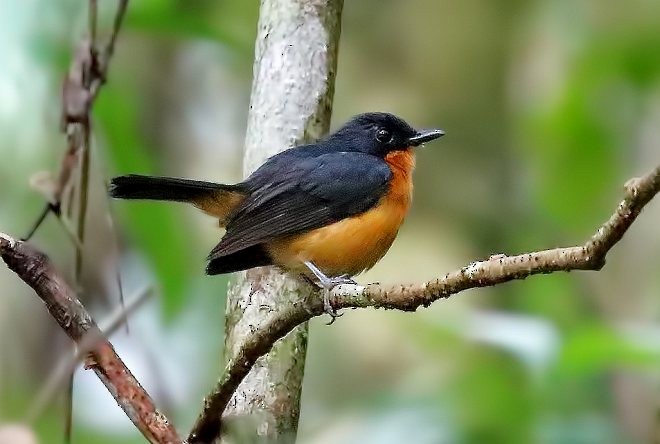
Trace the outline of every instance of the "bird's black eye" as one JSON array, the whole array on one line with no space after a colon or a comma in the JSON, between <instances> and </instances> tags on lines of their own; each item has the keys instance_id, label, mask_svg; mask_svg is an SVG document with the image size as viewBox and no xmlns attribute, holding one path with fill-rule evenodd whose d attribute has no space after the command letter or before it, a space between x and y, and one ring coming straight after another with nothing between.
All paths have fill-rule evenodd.
<instances>
[{"instance_id":1,"label":"bird's black eye","mask_svg":"<svg viewBox=\"0 0 660 444\"><path fill-rule=\"evenodd\" d=\"M390 131L386 129L379 129L376 134L376 138L378 142L385 143L391 141L392 137L392 135Z\"/></svg>"}]
</instances>

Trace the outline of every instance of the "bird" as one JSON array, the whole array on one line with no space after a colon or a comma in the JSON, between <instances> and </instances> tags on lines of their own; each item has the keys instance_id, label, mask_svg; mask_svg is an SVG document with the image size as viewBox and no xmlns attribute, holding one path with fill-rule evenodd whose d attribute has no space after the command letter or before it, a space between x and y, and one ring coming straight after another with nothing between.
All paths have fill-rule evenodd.
<instances>
[{"instance_id":1,"label":"bird","mask_svg":"<svg viewBox=\"0 0 660 444\"><path fill-rule=\"evenodd\" d=\"M270 157L246 179L236 184L225 184L180 178L149 176L131 174L110 179L109 194L115 198L186 202L218 219L220 227L227 231L207 257L206 275L215 275L274 265L328 290L340 284L355 284L353 277L373 267L389 250L411 206L413 186L412 176L415 164L415 148L445 135L441 129L417 130L401 118L386 112L370 112L356 115L335 132L316 142L292 147ZM327 290L324 294L324 309L334 319L337 315L330 303Z\"/></svg>"}]
</instances>

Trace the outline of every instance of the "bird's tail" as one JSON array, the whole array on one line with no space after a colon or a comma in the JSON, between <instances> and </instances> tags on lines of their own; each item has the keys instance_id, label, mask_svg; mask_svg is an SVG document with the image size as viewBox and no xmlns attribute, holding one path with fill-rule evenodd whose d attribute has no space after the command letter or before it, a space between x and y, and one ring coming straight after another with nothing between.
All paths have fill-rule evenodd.
<instances>
[{"instance_id":1,"label":"bird's tail","mask_svg":"<svg viewBox=\"0 0 660 444\"><path fill-rule=\"evenodd\" d=\"M136 175L129 175L112 178L109 188L109 192L112 197L123 199L140 199L174 201L191 203L203 211L221 219L221 225L232 211L246 196L241 190L239 185L228 185L187 179Z\"/></svg>"}]
</instances>

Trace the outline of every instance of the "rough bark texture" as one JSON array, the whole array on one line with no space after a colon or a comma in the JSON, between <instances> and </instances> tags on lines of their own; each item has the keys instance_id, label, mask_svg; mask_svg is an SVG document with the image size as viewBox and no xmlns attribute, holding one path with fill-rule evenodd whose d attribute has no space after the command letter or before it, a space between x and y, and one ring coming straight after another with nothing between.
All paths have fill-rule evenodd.
<instances>
[{"instance_id":1,"label":"rough bark texture","mask_svg":"<svg viewBox=\"0 0 660 444\"><path fill-rule=\"evenodd\" d=\"M181 443L172 423L156 408L154 402L116 353L95 322L77 298L73 290L55 269L46 255L31 247L26 243L15 240L4 233L0 233L0 255L9 268L28 284L42 300L50 314L71 339L88 353L85 368L93 370L126 414L149 442L156 444L172 444Z\"/></svg>"},{"instance_id":2,"label":"rough bark texture","mask_svg":"<svg viewBox=\"0 0 660 444\"><path fill-rule=\"evenodd\" d=\"M254 75L245 147L244 174L248 175L269 157L289 147L317 139L327 133L330 121L343 0L262 0L255 53ZM300 398L306 351L308 328L306 323L296 328L274 346L270 353L260 358L234 393L224 414L228 416L249 416L257 423L251 423L250 435L283 441L294 441L298 422ZM276 314L280 308L302 298L309 289L272 268L262 268L239 274L234 280L228 295L226 318L225 363L230 362L255 330Z\"/></svg>"}]
</instances>

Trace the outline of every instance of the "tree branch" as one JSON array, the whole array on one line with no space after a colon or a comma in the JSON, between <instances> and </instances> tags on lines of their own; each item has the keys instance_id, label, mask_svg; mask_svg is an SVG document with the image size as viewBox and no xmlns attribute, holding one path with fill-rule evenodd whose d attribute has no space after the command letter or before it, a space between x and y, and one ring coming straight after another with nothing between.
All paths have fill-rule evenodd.
<instances>
[{"instance_id":1,"label":"tree branch","mask_svg":"<svg viewBox=\"0 0 660 444\"><path fill-rule=\"evenodd\" d=\"M93 347L98 342L98 338L87 336L85 339L77 343L74 348L72 354L62 357L59 361L57 367L50 373L49 378L45 381L28 411L26 422L31 423L35 421L44 411L66 381L74 372L78 364L83 361ZM122 325L126 325L129 316L144 304L148 298L152 295L151 287L146 287L137 293L124 307L120 307L111 314L105 322L101 322L99 328L103 332L103 338L108 338L118 330Z\"/></svg>"},{"instance_id":2,"label":"tree branch","mask_svg":"<svg viewBox=\"0 0 660 444\"><path fill-rule=\"evenodd\" d=\"M82 347L89 348L89 354L86 360L86 368L93 370L134 424L151 443L182 443L173 426L163 414L156 409L153 401L115 352L113 347L77 298L74 291L57 272L46 255L36 250L24 242L18 241L0 232L0 255L10 269L31 287L43 301L52 316L72 340Z\"/></svg>"},{"instance_id":3,"label":"tree branch","mask_svg":"<svg viewBox=\"0 0 660 444\"><path fill-rule=\"evenodd\" d=\"M473 262L438 279L421 284L399 285L387 288L372 284L366 286L352 285L342 285L335 288L329 296L332 304L335 309L369 307L412 311L470 288L487 287L537 274L546 274L559 271L586 270L599 270L604 266L607 253L623 236L645 206L660 190L660 165L647 175L629 180L625 185L625 197L611 217L596 232L588 241L581 245L533 252L514 256L496 255L484 261ZM219 418L237 387L259 357L269 352L273 344L298 325L324 313L323 301L317 292L311 292L291 304L276 311L264 324L245 340L226 368L214 391L205 399L204 408L189 437L189 443L199 442L199 436L218 436L220 429Z\"/></svg>"}]
</instances>

